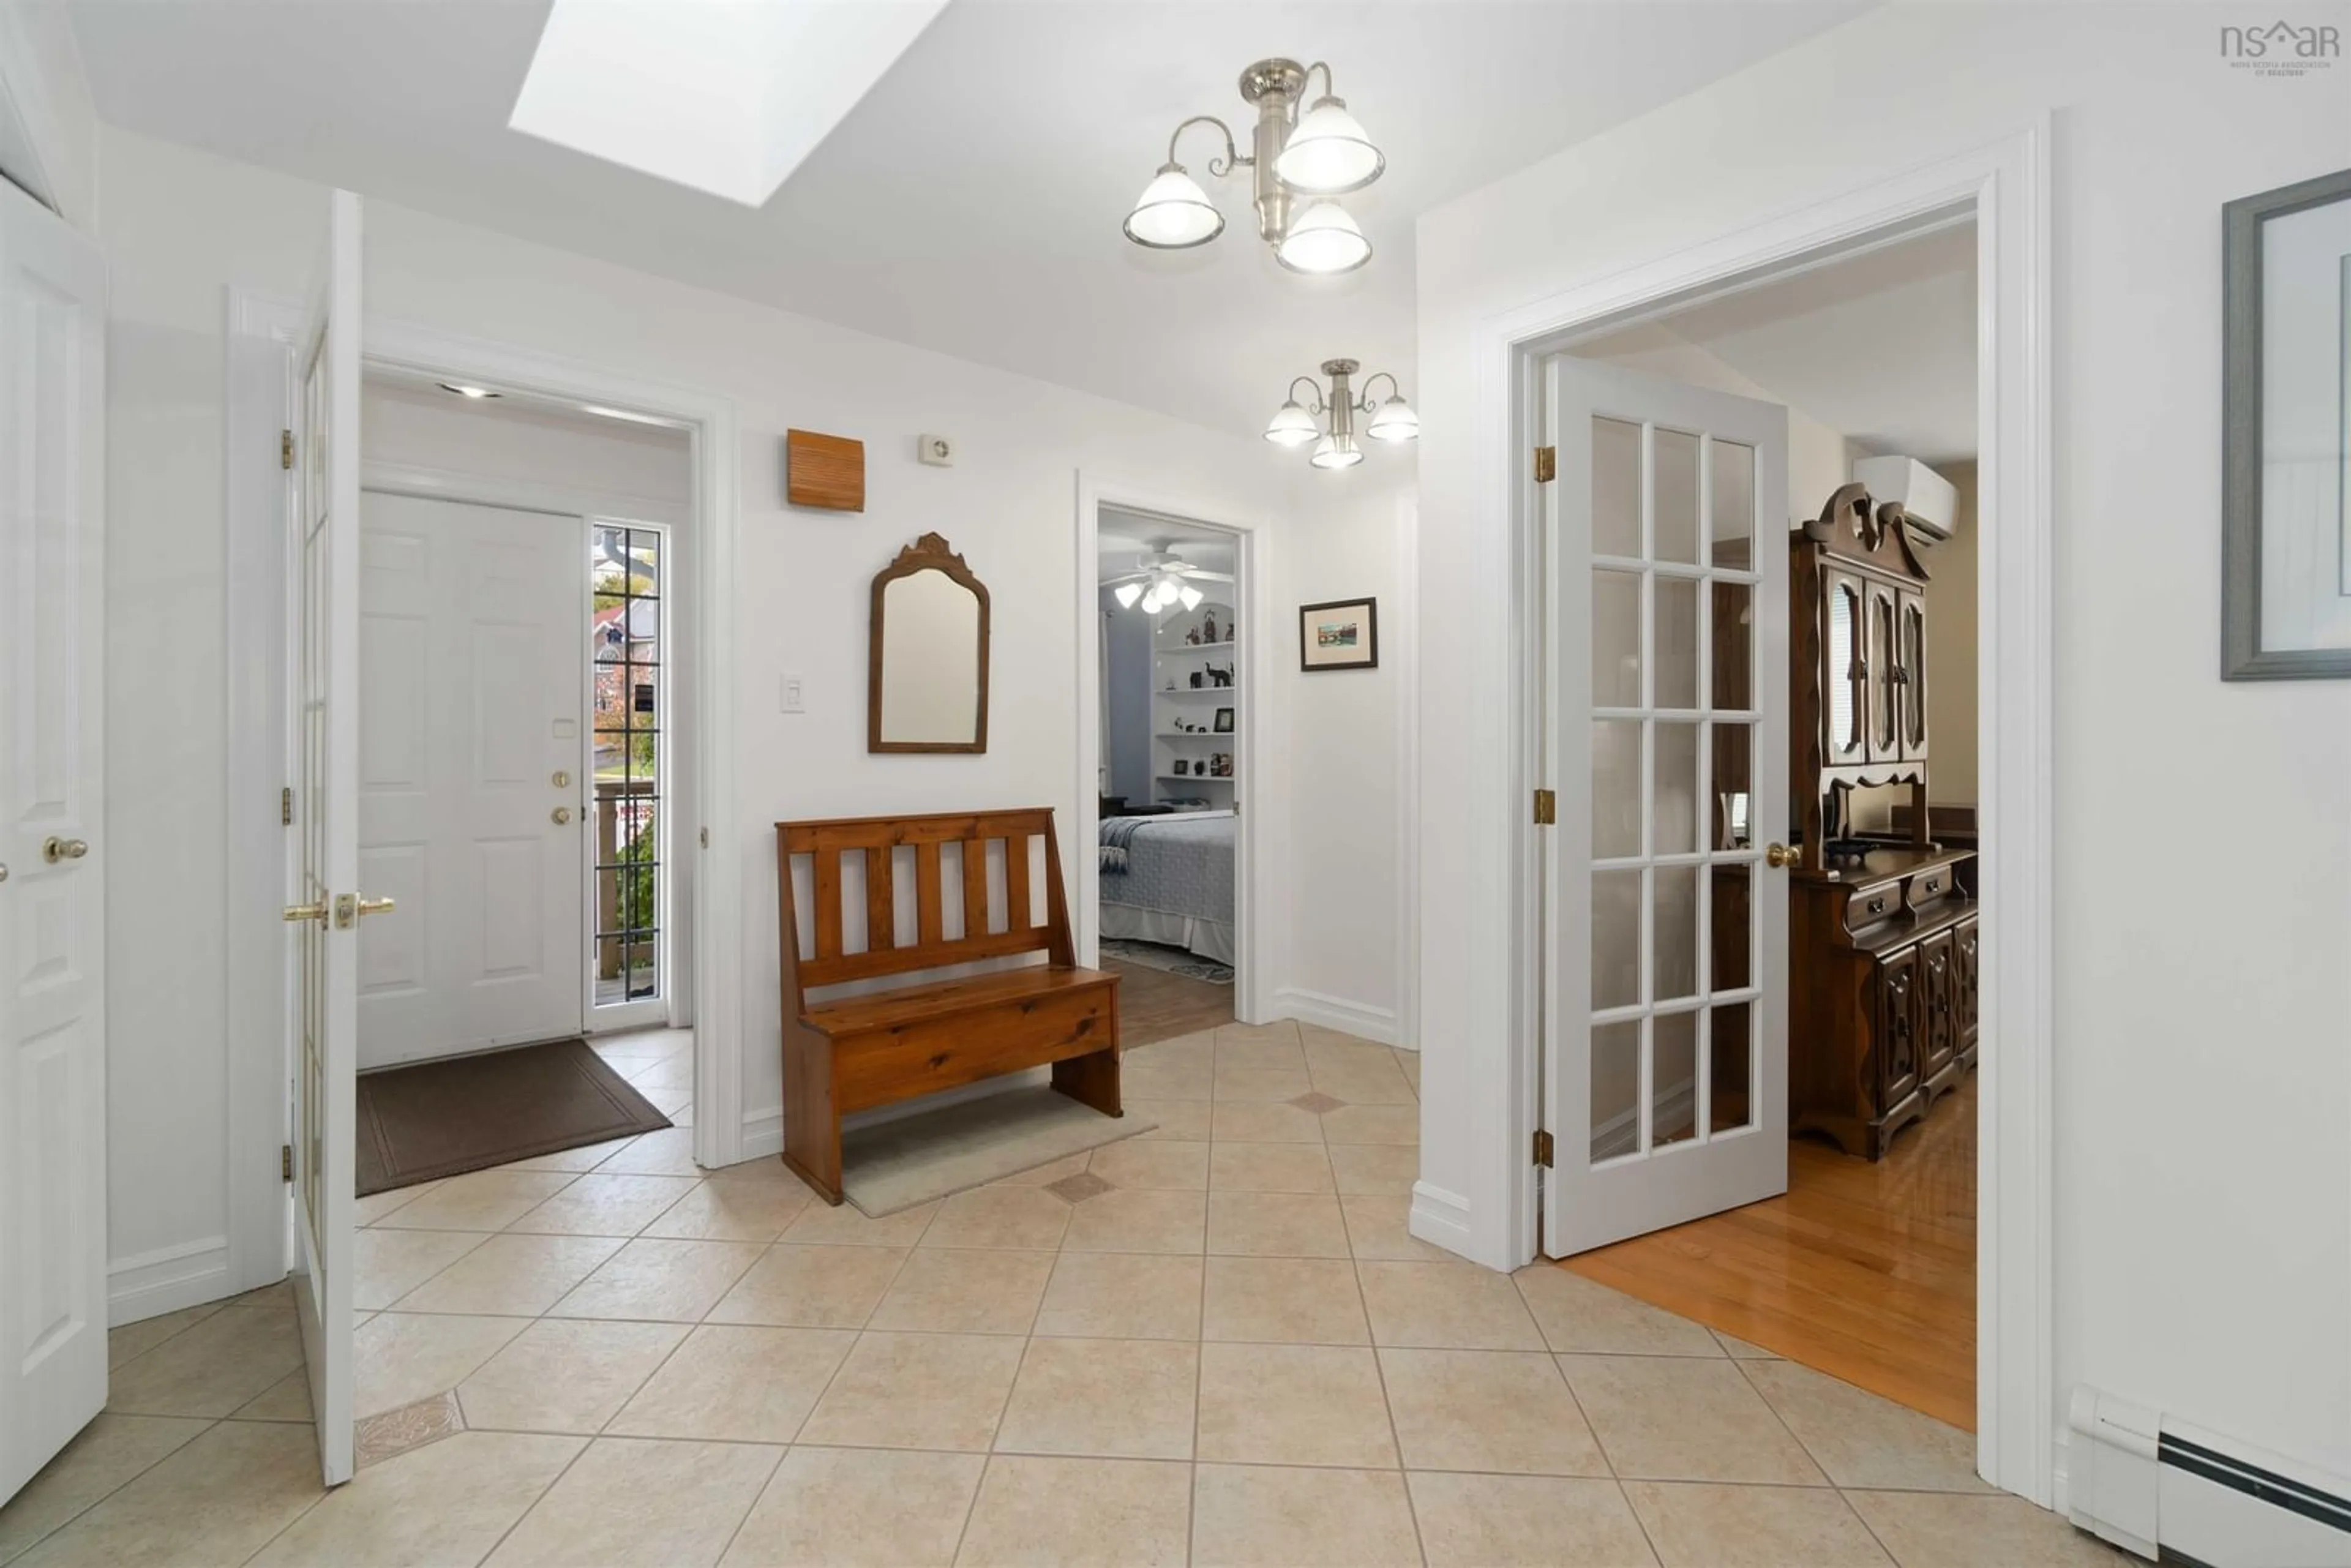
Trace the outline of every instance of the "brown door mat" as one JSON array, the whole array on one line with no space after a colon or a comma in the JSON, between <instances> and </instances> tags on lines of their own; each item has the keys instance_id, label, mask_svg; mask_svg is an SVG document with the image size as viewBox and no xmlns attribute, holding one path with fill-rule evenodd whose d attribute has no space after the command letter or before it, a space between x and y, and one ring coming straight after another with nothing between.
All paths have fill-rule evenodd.
<instances>
[{"instance_id":1,"label":"brown door mat","mask_svg":"<svg viewBox=\"0 0 2351 1568\"><path fill-rule=\"evenodd\" d=\"M531 1157L669 1127L673 1124L580 1039L576 1039L363 1073L357 1081L357 1196L362 1197Z\"/></svg>"}]
</instances>

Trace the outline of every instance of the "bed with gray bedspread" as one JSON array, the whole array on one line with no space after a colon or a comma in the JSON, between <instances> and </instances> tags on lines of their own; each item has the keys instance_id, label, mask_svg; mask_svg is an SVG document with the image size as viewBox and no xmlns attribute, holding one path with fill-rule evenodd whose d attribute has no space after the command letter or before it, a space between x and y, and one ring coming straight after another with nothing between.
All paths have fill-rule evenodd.
<instances>
[{"instance_id":1,"label":"bed with gray bedspread","mask_svg":"<svg viewBox=\"0 0 2351 1568\"><path fill-rule=\"evenodd\" d=\"M1144 818L1110 818L1102 821L1099 890L1102 936L1109 938L1149 941L1183 947L1218 963L1234 963L1235 818L1228 810Z\"/></svg>"}]
</instances>

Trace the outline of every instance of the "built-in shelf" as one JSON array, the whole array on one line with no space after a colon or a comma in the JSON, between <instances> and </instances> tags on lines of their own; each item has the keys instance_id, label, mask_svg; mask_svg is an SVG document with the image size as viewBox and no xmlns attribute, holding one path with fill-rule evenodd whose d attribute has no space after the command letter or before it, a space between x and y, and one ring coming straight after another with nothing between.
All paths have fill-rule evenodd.
<instances>
[{"instance_id":1,"label":"built-in shelf","mask_svg":"<svg viewBox=\"0 0 2351 1568\"><path fill-rule=\"evenodd\" d=\"M1164 782L1183 783L1192 783L1200 782L1230 784L1236 782L1236 775L1210 775L1192 774L1181 775L1164 773L1155 776L1157 779Z\"/></svg>"},{"instance_id":2,"label":"built-in shelf","mask_svg":"<svg viewBox=\"0 0 2351 1568\"><path fill-rule=\"evenodd\" d=\"M1155 651L1159 653L1212 653L1233 648L1237 645L1234 641L1228 641L1211 643L1174 643L1159 646Z\"/></svg>"},{"instance_id":3,"label":"built-in shelf","mask_svg":"<svg viewBox=\"0 0 2351 1568\"><path fill-rule=\"evenodd\" d=\"M1161 674L1154 685L1172 673L1179 683L1172 689L1154 689L1151 717L1155 799L1197 795L1230 802L1238 796L1194 789L1207 783L1232 788L1238 781L1233 776L1195 772L1177 775L1169 770L1176 760L1206 763L1212 755L1237 756L1238 737L1234 731L1185 731L1175 728L1178 717L1187 722L1209 718L1208 708L1238 708L1239 653L1233 636L1217 642L1186 643L1183 638L1213 623L1217 631L1227 631L1236 624L1230 605L1204 601L1192 611L1165 614L1152 627L1155 661L1169 655L1204 655L1200 663L1186 662ZM1195 677L1206 681L1204 664L1221 670L1229 660L1234 685L1188 684ZM1208 699L1205 703L1173 699Z\"/></svg>"},{"instance_id":4,"label":"built-in shelf","mask_svg":"<svg viewBox=\"0 0 2351 1568\"><path fill-rule=\"evenodd\" d=\"M1162 689L1155 692L1153 695L1165 697L1192 696L1220 696L1230 702L1237 696L1237 688L1233 686L1220 686L1210 685L1199 687L1184 686L1172 689Z\"/></svg>"},{"instance_id":5,"label":"built-in shelf","mask_svg":"<svg viewBox=\"0 0 2351 1568\"><path fill-rule=\"evenodd\" d=\"M1175 731L1155 733L1155 738L1176 740L1232 740L1234 732L1204 730L1196 732Z\"/></svg>"}]
</instances>

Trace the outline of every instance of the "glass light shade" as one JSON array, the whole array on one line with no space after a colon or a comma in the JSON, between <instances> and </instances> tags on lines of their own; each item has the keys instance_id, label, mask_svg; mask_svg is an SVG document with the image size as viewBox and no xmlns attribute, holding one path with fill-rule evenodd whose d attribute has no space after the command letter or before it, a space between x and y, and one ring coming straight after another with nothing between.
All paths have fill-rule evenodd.
<instances>
[{"instance_id":1,"label":"glass light shade","mask_svg":"<svg viewBox=\"0 0 2351 1568\"><path fill-rule=\"evenodd\" d=\"M1350 434L1343 438L1325 437L1317 444L1310 460L1312 465L1323 469L1341 469L1353 466L1364 460L1364 453Z\"/></svg>"},{"instance_id":2,"label":"glass light shade","mask_svg":"<svg viewBox=\"0 0 2351 1568\"><path fill-rule=\"evenodd\" d=\"M1114 591L1114 596L1121 608L1132 609L1144 593L1143 583L1131 581L1118 586Z\"/></svg>"},{"instance_id":3,"label":"glass light shade","mask_svg":"<svg viewBox=\"0 0 2351 1568\"><path fill-rule=\"evenodd\" d=\"M1401 442L1416 439L1420 431L1418 416L1401 396L1394 396L1382 404L1374 415L1367 429L1368 435L1384 441Z\"/></svg>"},{"instance_id":4,"label":"glass light shade","mask_svg":"<svg viewBox=\"0 0 2351 1568\"><path fill-rule=\"evenodd\" d=\"M1273 417L1264 434L1266 439L1282 445L1293 447L1314 440L1321 433L1311 414L1293 399L1286 402Z\"/></svg>"},{"instance_id":5,"label":"glass light shade","mask_svg":"<svg viewBox=\"0 0 2351 1568\"><path fill-rule=\"evenodd\" d=\"M1157 614L1164 607L1163 597L1164 583L1155 580L1149 587L1142 601L1142 608L1147 612Z\"/></svg>"},{"instance_id":6,"label":"glass light shade","mask_svg":"<svg viewBox=\"0 0 2351 1568\"><path fill-rule=\"evenodd\" d=\"M1199 591L1186 584L1178 591L1182 607L1187 612L1196 609L1202 601L1204 596Z\"/></svg>"},{"instance_id":7,"label":"glass light shade","mask_svg":"<svg viewBox=\"0 0 2351 1568\"><path fill-rule=\"evenodd\" d=\"M1361 267L1370 258L1372 246L1353 219L1334 202L1324 200L1310 204L1295 216L1275 252L1278 263L1291 270L1306 274L1327 275L1343 273Z\"/></svg>"},{"instance_id":8,"label":"glass light shade","mask_svg":"<svg viewBox=\"0 0 2351 1568\"><path fill-rule=\"evenodd\" d=\"M1340 99L1326 96L1311 107L1300 120L1275 163L1276 172L1283 182L1298 191L1317 194L1337 194L1359 189L1375 181L1383 171L1385 160Z\"/></svg>"},{"instance_id":9,"label":"glass light shade","mask_svg":"<svg viewBox=\"0 0 2351 1568\"><path fill-rule=\"evenodd\" d=\"M1224 228L1225 218L1181 166L1171 163L1163 166L1147 186L1122 227L1133 242L1153 248L1186 248L1213 240Z\"/></svg>"}]
</instances>

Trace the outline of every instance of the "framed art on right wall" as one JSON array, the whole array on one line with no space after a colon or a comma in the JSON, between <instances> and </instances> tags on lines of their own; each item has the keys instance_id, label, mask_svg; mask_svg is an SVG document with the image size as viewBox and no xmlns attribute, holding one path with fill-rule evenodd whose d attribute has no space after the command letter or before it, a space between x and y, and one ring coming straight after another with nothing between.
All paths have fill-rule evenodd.
<instances>
[{"instance_id":1,"label":"framed art on right wall","mask_svg":"<svg viewBox=\"0 0 2351 1568\"><path fill-rule=\"evenodd\" d=\"M1301 606L1300 614L1301 669L1308 672L1378 667L1376 599L1362 598Z\"/></svg>"},{"instance_id":2,"label":"framed art on right wall","mask_svg":"<svg viewBox=\"0 0 2351 1568\"><path fill-rule=\"evenodd\" d=\"M2228 203L2224 208L2223 679L2351 678L2351 169Z\"/></svg>"}]
</instances>

